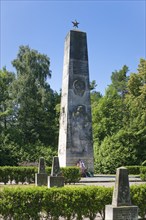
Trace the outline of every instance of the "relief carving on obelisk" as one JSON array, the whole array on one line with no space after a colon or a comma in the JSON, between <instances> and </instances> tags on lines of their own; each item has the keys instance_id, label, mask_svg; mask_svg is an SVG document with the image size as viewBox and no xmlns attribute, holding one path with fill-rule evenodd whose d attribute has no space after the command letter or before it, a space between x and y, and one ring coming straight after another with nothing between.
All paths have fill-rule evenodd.
<instances>
[{"instance_id":1,"label":"relief carving on obelisk","mask_svg":"<svg viewBox=\"0 0 146 220\"><path fill-rule=\"evenodd\" d=\"M85 89L85 82L83 80L79 79L78 79L74 81L73 84L73 90L75 94L75 95L82 96L84 95Z\"/></svg>"},{"instance_id":2,"label":"relief carving on obelisk","mask_svg":"<svg viewBox=\"0 0 146 220\"><path fill-rule=\"evenodd\" d=\"M71 127L72 147L71 151L74 152L82 153L84 152L88 152L88 149L91 144L91 124L89 118L88 113L87 113L84 105L77 105L79 106L75 106L73 111L71 115L71 122L72 120Z\"/></svg>"}]
</instances>

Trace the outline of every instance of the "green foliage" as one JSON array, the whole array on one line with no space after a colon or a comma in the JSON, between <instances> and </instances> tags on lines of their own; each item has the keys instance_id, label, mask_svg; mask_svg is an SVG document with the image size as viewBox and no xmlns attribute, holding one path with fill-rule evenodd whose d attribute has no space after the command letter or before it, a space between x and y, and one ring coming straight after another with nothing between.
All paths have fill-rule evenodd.
<instances>
[{"instance_id":1,"label":"green foliage","mask_svg":"<svg viewBox=\"0 0 146 220\"><path fill-rule=\"evenodd\" d=\"M144 219L146 214L146 184L142 185L135 185L131 186L131 196L132 204L136 205L137 207L138 205L139 210L138 208L139 213L138 213L141 218Z\"/></svg>"},{"instance_id":2,"label":"green foliage","mask_svg":"<svg viewBox=\"0 0 146 220\"><path fill-rule=\"evenodd\" d=\"M72 183L76 183L79 182L79 181L81 178L80 168L78 167L65 167L63 168L63 167L61 168L62 174L63 175L65 179L65 183L70 183L68 184Z\"/></svg>"},{"instance_id":3,"label":"green foliage","mask_svg":"<svg viewBox=\"0 0 146 220\"><path fill-rule=\"evenodd\" d=\"M2 68L4 69L0 70L0 143L3 143L3 140L6 135L13 132L11 127L14 121L15 121L14 114L14 108L13 99L11 95L12 91L11 90L11 86L13 82L15 79L15 75L12 73L7 71L6 68Z\"/></svg>"},{"instance_id":4,"label":"green foliage","mask_svg":"<svg viewBox=\"0 0 146 220\"><path fill-rule=\"evenodd\" d=\"M140 172L141 166L126 166L126 167L128 170L129 174L138 175L140 175L141 170Z\"/></svg>"},{"instance_id":5,"label":"green foliage","mask_svg":"<svg viewBox=\"0 0 146 220\"><path fill-rule=\"evenodd\" d=\"M122 69L118 71L113 72L111 77L112 83L112 85L122 97L125 95L127 88L127 82L129 77L126 75L128 72L129 71L127 66L125 64Z\"/></svg>"},{"instance_id":6,"label":"green foliage","mask_svg":"<svg viewBox=\"0 0 146 220\"><path fill-rule=\"evenodd\" d=\"M38 187L16 188L10 188L4 187L4 189L0 191L0 213L4 219L12 218L17 220L21 218L25 220L29 219L33 219L38 220L43 216L47 218L55 219L59 219L59 215L60 216L69 220L75 218L81 220L87 218L91 219L91 220L95 219L96 214L99 212L104 220L104 215L105 205L111 204L112 200L112 196L113 188L108 188L96 186L92 186L88 187L68 187L56 188ZM146 185L135 185L131 187L131 196L132 204L138 206L139 210L139 215L144 219L146 212Z\"/></svg>"},{"instance_id":7,"label":"green foliage","mask_svg":"<svg viewBox=\"0 0 146 220\"><path fill-rule=\"evenodd\" d=\"M95 172L102 173L114 173L117 167L123 166L136 165L140 165L146 158L146 110L146 60L141 59L139 64L138 73L132 73L127 78L128 67L124 66L120 71L116 71L112 73L112 82L107 89L106 94L97 101L92 104L93 134L94 142Z\"/></svg>"},{"instance_id":8,"label":"green foliage","mask_svg":"<svg viewBox=\"0 0 146 220\"><path fill-rule=\"evenodd\" d=\"M37 167L32 167L34 166L29 167L19 166L0 166L0 182L2 182L5 184L9 182L7 181L15 181L16 184L21 183L23 184L25 182L30 183L34 183L35 181L35 172L36 174L38 170ZM65 184L70 183L78 183L81 177L80 171L78 167L63 167L65 168L61 168L61 172L64 177ZM46 172L48 175L48 177L51 173L51 167L46 167Z\"/></svg>"},{"instance_id":9,"label":"green foliage","mask_svg":"<svg viewBox=\"0 0 146 220\"><path fill-rule=\"evenodd\" d=\"M53 165L52 164L53 156L56 156L57 152L53 147L49 146L45 146L40 143L39 145L39 143L36 145L26 145L21 148L20 155L19 163L21 164L22 161L22 164L26 162L26 163L29 162L38 162L38 158L43 157L44 157L46 165L49 166Z\"/></svg>"},{"instance_id":10,"label":"green foliage","mask_svg":"<svg viewBox=\"0 0 146 220\"><path fill-rule=\"evenodd\" d=\"M111 203L112 193L112 188L96 187L75 187L53 188L48 189L44 187L34 187L32 188L23 189L17 188L13 190L9 188L4 190L0 192L1 202L0 206L1 214L5 219L9 217L16 219L18 219L21 215L24 220L27 219L40 219L40 215L44 214L47 218L52 217L52 219L59 219L59 215L65 218L70 219L76 216L77 219L83 219L88 216L91 220L95 218L96 213L100 212L103 216L105 205Z\"/></svg>"},{"instance_id":11,"label":"green foliage","mask_svg":"<svg viewBox=\"0 0 146 220\"><path fill-rule=\"evenodd\" d=\"M10 180L11 182L14 181L18 184L19 182L23 183L25 182L32 183L34 182L34 178L36 171L37 173L37 168L35 167L20 167L10 166L6 166L2 167L1 165L0 170L0 178L1 182L4 182L5 184Z\"/></svg>"},{"instance_id":12,"label":"green foliage","mask_svg":"<svg viewBox=\"0 0 146 220\"><path fill-rule=\"evenodd\" d=\"M111 173L109 174L115 173L116 169L121 166L125 166L133 164L135 164L135 166L138 162L137 155L137 144L135 136L134 137L132 133L127 133L126 131L122 130L110 137L109 135L107 138L106 137L100 146L96 146L95 151L95 172L100 173Z\"/></svg>"},{"instance_id":13,"label":"green foliage","mask_svg":"<svg viewBox=\"0 0 146 220\"><path fill-rule=\"evenodd\" d=\"M141 167L140 170L140 177L142 181L146 181L146 167Z\"/></svg>"},{"instance_id":14,"label":"green foliage","mask_svg":"<svg viewBox=\"0 0 146 220\"><path fill-rule=\"evenodd\" d=\"M58 138L59 115L56 109L56 105L60 104L60 94L52 90L47 79L51 77L50 64L50 60L48 56L40 53L37 51L32 49L28 46L20 46L16 59L11 62L16 70L16 74L10 73L4 67L0 72L0 142L1 146L0 151L0 165L16 165L24 161L35 161L40 155L45 157L47 164L49 164L57 146Z\"/></svg>"},{"instance_id":15,"label":"green foliage","mask_svg":"<svg viewBox=\"0 0 146 220\"><path fill-rule=\"evenodd\" d=\"M10 143L8 144L1 144L0 153L0 166L5 166L5 165L9 166L13 166L18 165L19 155L19 153L18 153L20 149L19 148L15 143Z\"/></svg>"}]
</instances>

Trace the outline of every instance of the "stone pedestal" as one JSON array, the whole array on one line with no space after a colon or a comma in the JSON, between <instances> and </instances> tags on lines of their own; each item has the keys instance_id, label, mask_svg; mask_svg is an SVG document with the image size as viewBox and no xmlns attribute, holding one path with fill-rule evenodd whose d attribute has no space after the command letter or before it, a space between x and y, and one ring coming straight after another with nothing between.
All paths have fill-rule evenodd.
<instances>
[{"instance_id":1,"label":"stone pedestal","mask_svg":"<svg viewBox=\"0 0 146 220\"><path fill-rule=\"evenodd\" d=\"M112 205L106 205L105 210L105 220L138 220L138 207L131 204L130 191L128 174L128 170L124 167L121 167L117 169L116 176L115 186L114 188L112 201Z\"/></svg>"},{"instance_id":2,"label":"stone pedestal","mask_svg":"<svg viewBox=\"0 0 146 220\"><path fill-rule=\"evenodd\" d=\"M63 187L64 185L64 177L58 176L48 176L48 188L53 187Z\"/></svg>"},{"instance_id":3,"label":"stone pedestal","mask_svg":"<svg viewBox=\"0 0 146 220\"><path fill-rule=\"evenodd\" d=\"M91 112L90 93L89 72L88 61L87 40L86 33L76 30L71 30L66 37L65 41L63 74L62 87L61 106L60 117L59 141L58 148L58 154L60 162L61 167L71 166L75 166L80 158L83 160L85 165L89 171L94 172L93 155L92 123Z\"/></svg>"},{"instance_id":4,"label":"stone pedestal","mask_svg":"<svg viewBox=\"0 0 146 220\"><path fill-rule=\"evenodd\" d=\"M59 157L56 156L54 157L53 158L51 173L51 176L48 176L48 188L53 187L63 187L64 185L64 178L61 173L59 162Z\"/></svg>"},{"instance_id":5,"label":"stone pedestal","mask_svg":"<svg viewBox=\"0 0 146 220\"><path fill-rule=\"evenodd\" d=\"M108 220L138 220L138 207L136 206L124 206L116 207L112 205L107 205L105 209L105 219Z\"/></svg>"},{"instance_id":6,"label":"stone pedestal","mask_svg":"<svg viewBox=\"0 0 146 220\"><path fill-rule=\"evenodd\" d=\"M45 173L41 174L43 173L36 173L35 176L35 185L38 186L47 186L48 182L48 175Z\"/></svg>"},{"instance_id":7,"label":"stone pedestal","mask_svg":"<svg viewBox=\"0 0 146 220\"><path fill-rule=\"evenodd\" d=\"M46 174L45 167L45 161L43 157L40 157L39 162L38 171L39 172L35 174L35 185L38 186L47 186L48 182L48 175Z\"/></svg>"}]
</instances>

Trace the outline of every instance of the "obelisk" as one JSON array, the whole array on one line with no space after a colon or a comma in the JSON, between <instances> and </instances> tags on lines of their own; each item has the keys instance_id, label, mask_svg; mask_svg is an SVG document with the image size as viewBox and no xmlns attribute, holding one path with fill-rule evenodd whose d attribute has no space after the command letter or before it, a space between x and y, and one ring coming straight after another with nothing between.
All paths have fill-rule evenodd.
<instances>
[{"instance_id":1,"label":"obelisk","mask_svg":"<svg viewBox=\"0 0 146 220\"><path fill-rule=\"evenodd\" d=\"M94 171L93 160L93 150L92 127L91 107L90 98L89 73L88 61L87 40L86 33L78 30L70 30L65 39L64 58L62 89L61 103L60 120L59 138L58 151L59 161L61 167L71 166L75 166L80 158L84 163L88 170L92 172Z\"/></svg>"}]
</instances>

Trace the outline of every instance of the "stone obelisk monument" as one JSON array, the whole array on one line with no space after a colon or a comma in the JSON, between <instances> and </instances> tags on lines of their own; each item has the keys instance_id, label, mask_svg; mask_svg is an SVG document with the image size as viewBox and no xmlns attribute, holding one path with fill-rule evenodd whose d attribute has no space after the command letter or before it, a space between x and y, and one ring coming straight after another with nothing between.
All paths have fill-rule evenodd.
<instances>
[{"instance_id":1,"label":"stone obelisk monument","mask_svg":"<svg viewBox=\"0 0 146 220\"><path fill-rule=\"evenodd\" d=\"M58 154L61 167L71 166L75 166L80 158L89 170L93 172L93 152L92 129L91 106L90 99L89 76L88 57L87 44L87 40L86 33L78 30L70 30L65 39L64 58L63 75L61 104L59 137Z\"/></svg>"}]
</instances>

